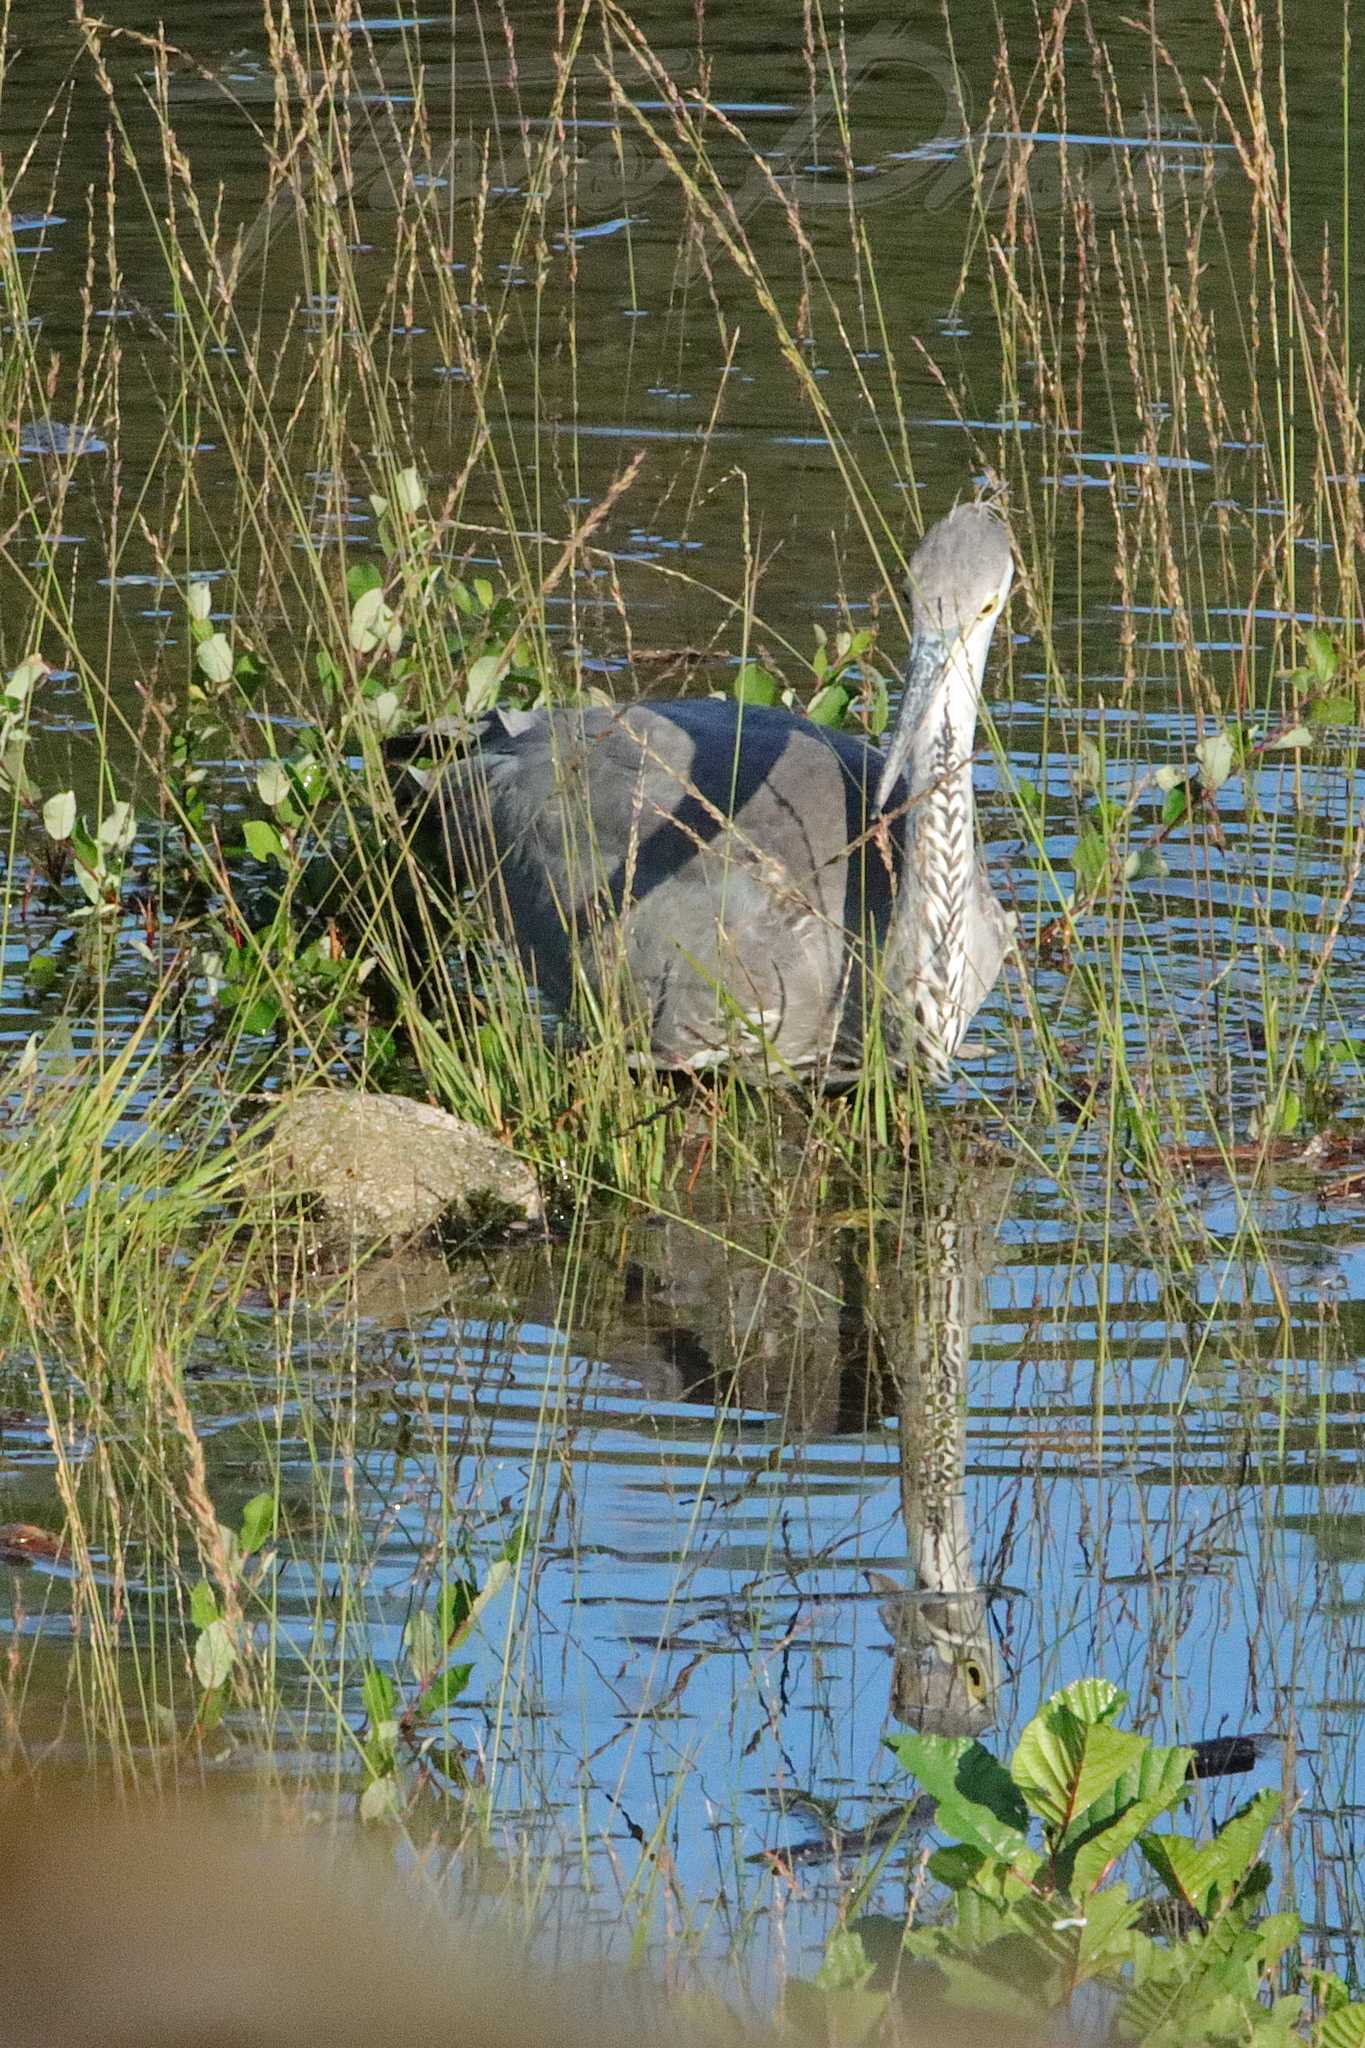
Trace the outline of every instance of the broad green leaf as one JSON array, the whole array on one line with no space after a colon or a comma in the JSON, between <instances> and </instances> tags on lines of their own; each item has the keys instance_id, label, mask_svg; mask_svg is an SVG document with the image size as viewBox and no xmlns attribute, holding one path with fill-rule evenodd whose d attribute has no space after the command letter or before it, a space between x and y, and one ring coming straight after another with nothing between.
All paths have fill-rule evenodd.
<instances>
[{"instance_id":1,"label":"broad green leaf","mask_svg":"<svg viewBox=\"0 0 1365 2048\"><path fill-rule=\"evenodd\" d=\"M1311 746L1314 734L1305 725L1298 725L1268 741L1266 747L1287 750L1296 750Z\"/></svg>"},{"instance_id":2,"label":"broad green leaf","mask_svg":"<svg viewBox=\"0 0 1365 2048\"><path fill-rule=\"evenodd\" d=\"M735 676L732 686L732 695L738 703L771 706L778 704L780 693L779 681L765 668L756 662L744 662Z\"/></svg>"},{"instance_id":3,"label":"broad green leaf","mask_svg":"<svg viewBox=\"0 0 1365 2048\"><path fill-rule=\"evenodd\" d=\"M263 862L272 860L286 866L286 855L283 841L276 827L267 820L254 819L243 822L243 840L252 857Z\"/></svg>"},{"instance_id":4,"label":"broad green leaf","mask_svg":"<svg viewBox=\"0 0 1365 2048\"><path fill-rule=\"evenodd\" d=\"M4 694L17 704L24 703L38 683L48 672L47 664L40 656L34 655L27 658L12 671L5 684Z\"/></svg>"},{"instance_id":5,"label":"broad green leaf","mask_svg":"<svg viewBox=\"0 0 1365 2048\"><path fill-rule=\"evenodd\" d=\"M216 1594L208 1581L200 1579L192 1589L190 1599L190 1611L192 1622L197 1629L202 1631L220 1618L220 1610Z\"/></svg>"},{"instance_id":6,"label":"broad green leaf","mask_svg":"<svg viewBox=\"0 0 1365 2048\"><path fill-rule=\"evenodd\" d=\"M391 641L396 625L396 615L384 599L382 584L363 590L352 605L348 636L351 647L359 654L369 655Z\"/></svg>"},{"instance_id":7,"label":"broad green leaf","mask_svg":"<svg viewBox=\"0 0 1365 2048\"><path fill-rule=\"evenodd\" d=\"M372 1779L362 1795L359 1804L359 1818L368 1825L397 1820L401 1814L400 1788L394 1773L386 1773Z\"/></svg>"},{"instance_id":8,"label":"broad green leaf","mask_svg":"<svg viewBox=\"0 0 1365 2048\"><path fill-rule=\"evenodd\" d=\"M418 1609L411 1614L403 1632L403 1641L409 1663L415 1675L420 1679L428 1677L442 1659L444 1647L435 1619L424 1609Z\"/></svg>"},{"instance_id":9,"label":"broad green leaf","mask_svg":"<svg viewBox=\"0 0 1365 2048\"><path fill-rule=\"evenodd\" d=\"M291 790L291 781L288 771L282 762L273 759L264 763L258 771L255 780L256 791L260 800L267 808L274 809L288 798Z\"/></svg>"},{"instance_id":10,"label":"broad green leaf","mask_svg":"<svg viewBox=\"0 0 1365 2048\"><path fill-rule=\"evenodd\" d=\"M425 1718L443 1711L462 1697L467 1688L473 1669L471 1663L447 1667L423 1692L418 1705L418 1717Z\"/></svg>"},{"instance_id":11,"label":"broad green leaf","mask_svg":"<svg viewBox=\"0 0 1365 2048\"><path fill-rule=\"evenodd\" d=\"M503 658L501 654L489 653L481 656L470 666L466 680L464 707L471 715L487 710L496 703L503 671Z\"/></svg>"},{"instance_id":12,"label":"broad green leaf","mask_svg":"<svg viewBox=\"0 0 1365 2048\"><path fill-rule=\"evenodd\" d=\"M821 1966L814 1980L817 1987L825 1991L838 1991L850 1988L860 1988L868 1982L875 1967L867 1955L861 1938L858 1934L845 1930L836 1930L829 1939Z\"/></svg>"},{"instance_id":13,"label":"broad green leaf","mask_svg":"<svg viewBox=\"0 0 1365 2048\"><path fill-rule=\"evenodd\" d=\"M1052 1826L1065 1829L1080 1813L1112 1789L1125 1772L1135 1768L1147 1746L1145 1739L1102 1723L1083 1723L1063 1700L1050 1702L1023 1731L1011 1762L1010 1775L1030 1807Z\"/></svg>"},{"instance_id":14,"label":"broad green leaf","mask_svg":"<svg viewBox=\"0 0 1365 2048\"><path fill-rule=\"evenodd\" d=\"M1103 762L1098 745L1092 738L1083 735L1078 744L1077 755L1072 772L1072 786L1079 791L1090 790L1097 791L1102 790L1104 782Z\"/></svg>"},{"instance_id":15,"label":"broad green leaf","mask_svg":"<svg viewBox=\"0 0 1365 2048\"><path fill-rule=\"evenodd\" d=\"M229 1622L217 1618L202 1630L195 1644L194 1665L197 1678L205 1691L212 1692L225 1683L236 1663L236 1651Z\"/></svg>"},{"instance_id":16,"label":"broad green leaf","mask_svg":"<svg viewBox=\"0 0 1365 2048\"><path fill-rule=\"evenodd\" d=\"M1350 693L1339 692L1318 697L1308 706L1308 723L1314 727L1349 726L1356 722L1356 705L1354 697Z\"/></svg>"},{"instance_id":17,"label":"broad green leaf","mask_svg":"<svg viewBox=\"0 0 1365 2048\"><path fill-rule=\"evenodd\" d=\"M234 659L231 645L226 636L220 632L212 634L197 647L195 659L199 668L209 682L217 686L225 684L231 679Z\"/></svg>"},{"instance_id":18,"label":"broad green leaf","mask_svg":"<svg viewBox=\"0 0 1365 2048\"><path fill-rule=\"evenodd\" d=\"M426 503L427 493L419 472L415 466L408 466L400 472L396 480L395 499L400 508L410 516L416 516Z\"/></svg>"},{"instance_id":19,"label":"broad green leaf","mask_svg":"<svg viewBox=\"0 0 1365 2048\"><path fill-rule=\"evenodd\" d=\"M1216 1872L1221 1893L1225 1899L1242 1885L1256 1860L1266 1831L1280 1809L1281 1800L1278 1791L1268 1788L1259 1792L1235 1813L1217 1834L1210 1846L1216 1858Z\"/></svg>"},{"instance_id":20,"label":"broad green leaf","mask_svg":"<svg viewBox=\"0 0 1365 2048\"><path fill-rule=\"evenodd\" d=\"M928 1868L931 1875L951 1890L958 1891L975 1880L990 1859L981 1849L963 1844L955 1844L935 1851L929 1858Z\"/></svg>"},{"instance_id":21,"label":"broad green leaf","mask_svg":"<svg viewBox=\"0 0 1365 2048\"><path fill-rule=\"evenodd\" d=\"M1172 1896L1182 1901L1202 1916L1207 1916L1212 1907L1220 1866L1218 1854L1212 1843L1196 1843L1192 1838L1176 1833L1145 1834L1137 1840L1140 1851Z\"/></svg>"},{"instance_id":22,"label":"broad green leaf","mask_svg":"<svg viewBox=\"0 0 1365 2048\"><path fill-rule=\"evenodd\" d=\"M272 994L264 992L238 1012L242 1032L252 1036L263 1035L273 1030L278 1023L282 1012L280 1000Z\"/></svg>"},{"instance_id":23,"label":"broad green leaf","mask_svg":"<svg viewBox=\"0 0 1365 2048\"><path fill-rule=\"evenodd\" d=\"M136 835L136 812L130 803L120 801L114 803L100 821L96 835L98 844L113 856L122 857L131 846Z\"/></svg>"},{"instance_id":24,"label":"broad green leaf","mask_svg":"<svg viewBox=\"0 0 1365 2048\"><path fill-rule=\"evenodd\" d=\"M1108 1868L1165 1812L1186 1797L1189 1789L1188 1771L1193 1752L1187 1748L1150 1745L1132 1770L1126 1771L1109 1792L1078 1815L1067 1835L1067 1856L1058 1877L1077 1896L1085 1896L1099 1882Z\"/></svg>"},{"instance_id":25,"label":"broad green leaf","mask_svg":"<svg viewBox=\"0 0 1365 2048\"><path fill-rule=\"evenodd\" d=\"M1054 1707L1065 1707L1083 1724L1109 1723L1127 1703L1128 1695L1109 1680L1098 1678L1085 1678L1073 1682L1052 1695L1043 1709L1044 1714Z\"/></svg>"},{"instance_id":26,"label":"broad green leaf","mask_svg":"<svg viewBox=\"0 0 1365 2048\"><path fill-rule=\"evenodd\" d=\"M1309 668L1315 680L1324 683L1331 681L1338 671L1339 661L1336 647L1330 635L1320 627L1309 628L1305 635L1305 648Z\"/></svg>"},{"instance_id":27,"label":"broad green leaf","mask_svg":"<svg viewBox=\"0 0 1365 2048\"><path fill-rule=\"evenodd\" d=\"M243 1557L251 1556L273 1537L276 1525L276 1502L273 1493L264 1492L252 1497L244 1506L241 1517L239 1542Z\"/></svg>"},{"instance_id":28,"label":"broad green leaf","mask_svg":"<svg viewBox=\"0 0 1365 2048\"><path fill-rule=\"evenodd\" d=\"M1231 736L1225 731L1210 735L1198 743L1195 750L1204 786L1211 791L1216 791L1228 780L1235 764L1235 750Z\"/></svg>"},{"instance_id":29,"label":"broad green leaf","mask_svg":"<svg viewBox=\"0 0 1365 2048\"><path fill-rule=\"evenodd\" d=\"M399 722L401 711L401 699L398 692L392 689L385 689L366 701L366 714L382 736L387 736L395 730Z\"/></svg>"},{"instance_id":30,"label":"broad green leaf","mask_svg":"<svg viewBox=\"0 0 1365 2048\"><path fill-rule=\"evenodd\" d=\"M187 589L186 600L187 612L190 619L196 622L204 622L209 619L212 605L212 589L209 581L198 579L190 582Z\"/></svg>"},{"instance_id":31,"label":"broad green leaf","mask_svg":"<svg viewBox=\"0 0 1365 2048\"><path fill-rule=\"evenodd\" d=\"M347 570L345 579L347 592L353 604L368 591L381 588L383 579L376 565L368 562L354 565Z\"/></svg>"},{"instance_id":32,"label":"broad green leaf","mask_svg":"<svg viewBox=\"0 0 1365 2048\"><path fill-rule=\"evenodd\" d=\"M1319 2048L1365 2048L1365 2004L1349 2003L1337 2006L1324 2015L1317 2029L1315 2038Z\"/></svg>"},{"instance_id":33,"label":"broad green leaf","mask_svg":"<svg viewBox=\"0 0 1365 2048\"><path fill-rule=\"evenodd\" d=\"M42 816L44 828L53 840L60 842L69 839L75 824L77 806L74 792L68 789L49 798L43 805Z\"/></svg>"},{"instance_id":34,"label":"broad green leaf","mask_svg":"<svg viewBox=\"0 0 1365 2048\"><path fill-rule=\"evenodd\" d=\"M822 687L812 698L806 708L808 716L813 723L828 727L837 727L842 724L852 698L852 692L844 683L832 682Z\"/></svg>"},{"instance_id":35,"label":"broad green leaf","mask_svg":"<svg viewBox=\"0 0 1365 2048\"><path fill-rule=\"evenodd\" d=\"M1171 789L1164 798L1162 809L1162 824L1167 827L1172 827L1183 821L1188 814L1190 806L1188 783L1182 782Z\"/></svg>"},{"instance_id":36,"label":"broad green leaf","mask_svg":"<svg viewBox=\"0 0 1365 2048\"><path fill-rule=\"evenodd\" d=\"M362 1700L366 1714L372 1724L382 1723L392 1718L398 1705L399 1697L397 1688L391 1676L372 1664L367 1670L362 1686Z\"/></svg>"},{"instance_id":37,"label":"broad green leaf","mask_svg":"<svg viewBox=\"0 0 1365 2048\"><path fill-rule=\"evenodd\" d=\"M909 1733L888 1739L888 1745L900 1762L937 1802L939 1827L970 1847L979 1848L994 1857L1035 1868L1038 1858L1028 1845L1025 1832L1028 1818L1023 1800L1005 1768L990 1752L973 1739Z\"/></svg>"},{"instance_id":38,"label":"broad green leaf","mask_svg":"<svg viewBox=\"0 0 1365 2048\"><path fill-rule=\"evenodd\" d=\"M1079 1930L1077 1978L1086 1978L1125 1966L1132 1961L1133 1933L1140 1909L1124 1884L1116 1883L1086 1900L1083 1909L1084 1926Z\"/></svg>"},{"instance_id":39,"label":"broad green leaf","mask_svg":"<svg viewBox=\"0 0 1365 2048\"><path fill-rule=\"evenodd\" d=\"M1106 873L1109 861L1109 851L1107 839L1093 825L1087 825L1077 840L1072 856L1072 864L1078 887L1088 891L1097 886Z\"/></svg>"}]
</instances>

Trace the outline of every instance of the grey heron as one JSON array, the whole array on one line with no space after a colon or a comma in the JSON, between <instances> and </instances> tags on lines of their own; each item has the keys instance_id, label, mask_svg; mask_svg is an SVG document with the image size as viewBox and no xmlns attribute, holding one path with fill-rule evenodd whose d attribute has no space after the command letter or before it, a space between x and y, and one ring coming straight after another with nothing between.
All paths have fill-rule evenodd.
<instances>
[{"instance_id":1,"label":"grey heron","mask_svg":"<svg viewBox=\"0 0 1365 2048\"><path fill-rule=\"evenodd\" d=\"M985 506L963 505L933 526L908 566L913 632L902 700L887 750L786 709L712 699L494 710L476 721L441 721L392 749L413 762L419 788L416 837L436 842L454 878L514 946L543 999L563 1015L582 981L598 1001L620 988L638 1015L643 1050L661 1067L701 1068L729 1060L781 1074L856 1072L874 1013L896 1058L941 1079L1011 946L1009 924L988 883L976 838L971 754L991 633L1013 580L1007 529Z\"/></svg>"}]
</instances>

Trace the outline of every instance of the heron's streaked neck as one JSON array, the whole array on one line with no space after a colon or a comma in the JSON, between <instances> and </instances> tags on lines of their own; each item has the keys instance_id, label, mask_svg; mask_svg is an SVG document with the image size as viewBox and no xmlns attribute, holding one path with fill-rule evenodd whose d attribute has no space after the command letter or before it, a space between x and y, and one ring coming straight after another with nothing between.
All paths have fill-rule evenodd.
<instances>
[{"instance_id":1,"label":"heron's streaked neck","mask_svg":"<svg viewBox=\"0 0 1365 2048\"><path fill-rule=\"evenodd\" d=\"M964 776L968 784L979 702L994 622L993 616L976 621L965 633L945 635L916 623L901 710L889 752L878 800L884 804L898 775L903 777L910 801L926 796L950 777L956 786Z\"/></svg>"}]
</instances>

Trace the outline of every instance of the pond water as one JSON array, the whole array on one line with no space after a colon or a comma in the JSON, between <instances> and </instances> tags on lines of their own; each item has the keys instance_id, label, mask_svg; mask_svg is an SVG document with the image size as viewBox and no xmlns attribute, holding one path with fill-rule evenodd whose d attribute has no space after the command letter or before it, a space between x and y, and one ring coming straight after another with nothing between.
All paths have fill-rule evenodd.
<instances>
[{"instance_id":1,"label":"pond water","mask_svg":"<svg viewBox=\"0 0 1365 2048\"><path fill-rule=\"evenodd\" d=\"M364 1655L394 1659L456 1518L485 1560L524 1522L533 1540L515 1581L485 1612L457 1728L480 1757L494 1840L511 1864L549 1857L571 1941L641 1912L702 1957L810 1963L852 1878L880 1855L853 1835L897 1796L883 1737L908 1713L1010 1734L1056 1684L1102 1672L1128 1689L1137 1723L1168 1738L1265 1731L1255 1777L1298 1803L1280 1877L1329 1946L1357 1925L1365 1537L1359 1490L1365 1335L1365 1239L1354 1189L1302 1166L1238 1182L1194 1151L1175 1224L1113 1167L1108 1116L1075 1125L1066 1158L1001 1136L1022 1127L1018 990L1001 989L939 1113L951 1139L905 1229L890 1243L798 1184L724 1208L703 1171L662 1216L592 1221L570 1243L410 1261L363 1278L355 1317L260 1306L186 1362L216 1503L227 1519L279 1455L294 1536L280 1587L282 1741L307 1754L338 1683L357 1691ZM1112 789L1189 748L1202 705L1189 662L1232 704L1247 673L1259 703L1300 619L1333 609L1309 532L1297 568L1258 578L1258 522L1273 516L1249 359L1229 343L1220 427L1170 443L1187 545L1217 531L1220 568L1180 619L1166 591L1116 577L1111 510L1151 503L1156 444L1098 369L1068 450L1028 417L1029 363L1004 378L983 245L1005 215L975 220L957 96L984 145L1005 128L987 19L956 10L952 60L936 10L843 9L854 187L829 96L813 95L800 10L757 2L743 10L639 6L634 17L683 83L706 79L716 171L784 306L810 284L809 351L845 442L837 460L741 276L713 250L692 265L678 184L643 140L619 134L601 75L583 63L559 117L578 141L578 203L545 288L514 243L527 151L550 130L554 9L420 29L449 122L434 155L456 221L487 152L497 171L482 285L510 304L496 412L528 547L545 550L643 448L641 477L597 535L609 558L550 599L555 633L607 687L670 690L722 683L740 653L736 613L756 564L766 645L811 647L811 626L866 619L877 575L840 463L857 463L898 540L989 475L1008 475L1027 566L1054 535L1046 646L1021 603L992 675L999 752L979 775L992 878L1030 928L1046 898L1043 868L999 792L1006 771L1044 793L1051 861L1071 862L1077 741L1104 735ZM104 179L104 103L71 33L22 49L0 105L0 148L11 163L57 93L66 135L48 123L15 232L44 349L59 353L50 419L26 422L20 465L71 457L60 534L73 618L124 710L181 630L147 534L162 516L160 365L193 322L169 297L155 219L121 186L117 289L86 277L85 207ZM1350 731L1303 757L1267 753L1220 797L1222 845L1172 835L1118 932L1130 1057L1182 1106L1184 1142L1247 1132L1267 1089L1266 991L1303 991L1308 925L1336 904L1361 793ZM259 7L227 0L209 11L170 1L164 33L198 60L171 72L171 111L204 193L259 234L273 81ZM1241 169L1204 83L1217 57L1205 9L1162 10L1182 102L1139 39L1114 44L1145 190L1217 192L1230 246L1252 218ZM140 1014L144 967L125 948L94 1005L59 915L11 917L0 1033L15 1048L63 1015L75 1052L116 1042ZM468 454L467 374L423 316L420 282L386 342L398 431L439 488ZM1069 126L1035 138L1037 222L1063 234L1060 161L1083 165L1099 237L1122 218L1121 147L1078 20L1060 55L1072 88ZM355 232L378 293L391 268L387 124L402 121L412 36L390 17L355 22L373 44L374 92L356 106ZM1339 224L1343 142L1306 49L1286 53L1302 247ZM61 1523L51 1455L22 1357L0 1382L0 1522ZM195 460L202 501L219 508L185 566L266 590L230 444L208 435ZM1351 1035L1365 1012L1365 917L1346 891L1319 1015L1346 1047L1336 1079L1348 1128L1360 1099ZM36 714L45 786L91 787L96 724L71 666L49 679ZM22 1635L47 1643L29 1693L36 1724L63 1698L69 1580L6 1568ZM125 401L117 422L71 385L84 293L125 331ZM376 545L364 478L335 478L322 451L298 491L359 559ZM285 343L309 280L262 258L260 321L288 361L279 410L310 404ZM1066 962L1039 957L1034 993L1084 1076L1097 1056ZM1032 12L1003 9L1021 95L1040 50ZM1089 364L1126 346L1123 306L1093 306ZM821 1835L817 1801L850 1838L787 1864L752 1860ZM788 178L809 247L748 160L753 147ZM882 296L871 305L850 257L850 188ZM4 651L20 658L29 599L10 580ZM915 1833L892 1850L871 1895L902 1892ZM507 503L476 478L465 518L505 526ZM835 348L816 270L844 309L855 346ZM40 994L23 964L40 945L60 963ZM290 616L262 606L261 632L287 647ZM107 19L140 28L146 9L110 0ZM1214 1814L1245 1796L1244 1780L1209 1791ZM303 319L332 317L320 286ZM152 129L129 86L133 132Z\"/></svg>"}]
</instances>

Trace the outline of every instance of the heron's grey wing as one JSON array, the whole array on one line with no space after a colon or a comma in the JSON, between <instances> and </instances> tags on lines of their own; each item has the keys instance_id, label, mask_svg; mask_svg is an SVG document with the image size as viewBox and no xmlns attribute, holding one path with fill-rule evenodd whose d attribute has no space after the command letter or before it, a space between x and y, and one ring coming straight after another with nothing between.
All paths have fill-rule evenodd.
<instances>
[{"instance_id":1,"label":"heron's grey wing","mask_svg":"<svg viewBox=\"0 0 1365 2048\"><path fill-rule=\"evenodd\" d=\"M622 951L658 1058L688 1062L723 1048L745 1021L792 1064L806 1064L828 1045L845 979L846 940L867 922L867 872L877 865L848 855L863 839L876 756L856 738L828 733L786 712L702 700L622 708L587 707L487 718L475 746L445 766L438 783L440 822L451 866L480 892L527 958L545 995L562 1007L572 992L576 964L599 986Z\"/></svg>"}]
</instances>

